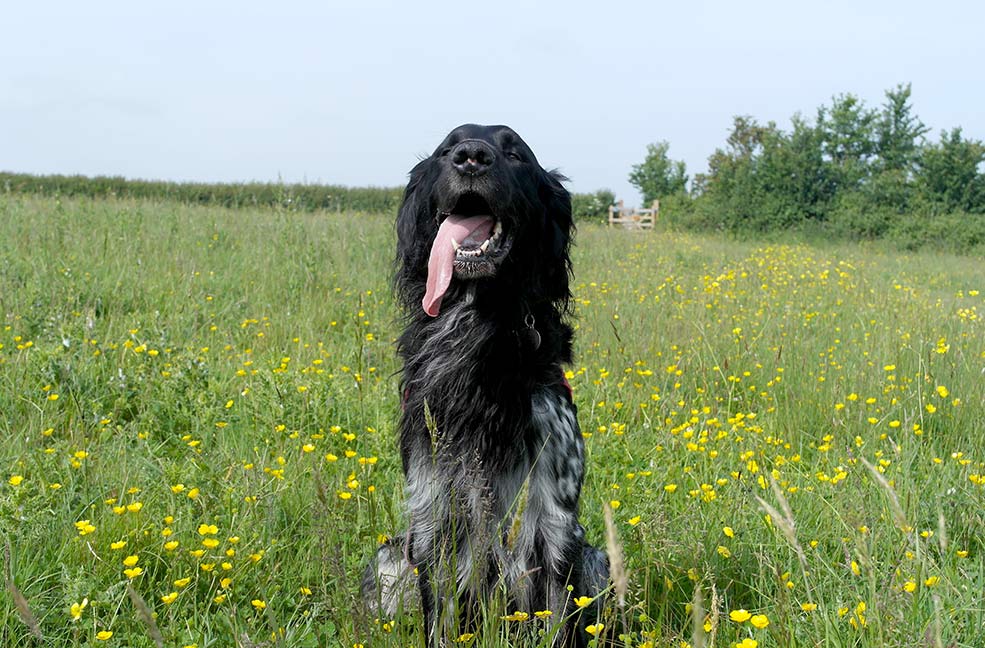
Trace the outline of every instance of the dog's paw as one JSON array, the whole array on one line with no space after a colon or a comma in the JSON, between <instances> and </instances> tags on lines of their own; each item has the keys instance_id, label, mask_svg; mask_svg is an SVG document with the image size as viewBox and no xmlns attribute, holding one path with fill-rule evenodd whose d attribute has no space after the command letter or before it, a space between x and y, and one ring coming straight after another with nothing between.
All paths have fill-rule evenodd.
<instances>
[{"instance_id":1,"label":"dog's paw","mask_svg":"<svg viewBox=\"0 0 985 648\"><path fill-rule=\"evenodd\" d=\"M370 616L393 619L402 610L416 610L419 606L417 587L417 581L414 570L405 557L405 541L402 537L387 540L377 551L364 570L360 590L362 601Z\"/></svg>"}]
</instances>

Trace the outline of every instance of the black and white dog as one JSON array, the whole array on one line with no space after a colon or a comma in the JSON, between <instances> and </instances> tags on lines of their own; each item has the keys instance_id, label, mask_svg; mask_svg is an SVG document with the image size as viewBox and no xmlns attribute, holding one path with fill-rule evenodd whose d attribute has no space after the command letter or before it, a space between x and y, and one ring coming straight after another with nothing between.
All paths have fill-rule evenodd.
<instances>
[{"instance_id":1,"label":"black and white dog","mask_svg":"<svg viewBox=\"0 0 985 648\"><path fill-rule=\"evenodd\" d=\"M571 361L572 328L565 322L569 303L570 244L573 227L570 197L557 173L545 171L522 139L509 127L466 124L452 131L431 155L413 168L398 217L396 288L407 317L401 340L403 411L399 427L401 457L406 480L409 530L380 548L363 578L363 598L377 614L392 615L411 589L406 582L413 578L423 612L428 646L442 645L475 624L480 604L503 592L510 611L549 611L556 646L584 646L587 640L582 626L595 620L599 608L576 606L576 597L598 598L608 585L608 564L604 553L588 545L577 515L584 472L584 447L563 365Z\"/></svg>"}]
</instances>

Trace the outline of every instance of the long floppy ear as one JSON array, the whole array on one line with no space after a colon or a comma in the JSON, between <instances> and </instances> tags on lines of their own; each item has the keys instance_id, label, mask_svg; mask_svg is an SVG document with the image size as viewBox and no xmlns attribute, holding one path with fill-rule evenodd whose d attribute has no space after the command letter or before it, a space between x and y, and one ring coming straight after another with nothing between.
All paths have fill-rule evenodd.
<instances>
[{"instance_id":1,"label":"long floppy ear","mask_svg":"<svg viewBox=\"0 0 985 648\"><path fill-rule=\"evenodd\" d=\"M545 207L547 220L546 227L550 256L550 260L546 269L546 288L551 299L565 308L570 297L569 280L571 269L571 262L569 252L574 230L570 193L560 184L568 179L555 170L545 173L541 188L541 199Z\"/></svg>"},{"instance_id":2,"label":"long floppy ear","mask_svg":"<svg viewBox=\"0 0 985 648\"><path fill-rule=\"evenodd\" d=\"M428 177L431 159L425 159L418 163L412 170L396 220L397 241L394 282L398 293L406 304L420 299L414 294L418 289L423 291L423 285L426 278L426 262L428 251L426 244L432 237L423 235L422 229L427 227L429 221L430 187L431 183Z\"/></svg>"}]
</instances>

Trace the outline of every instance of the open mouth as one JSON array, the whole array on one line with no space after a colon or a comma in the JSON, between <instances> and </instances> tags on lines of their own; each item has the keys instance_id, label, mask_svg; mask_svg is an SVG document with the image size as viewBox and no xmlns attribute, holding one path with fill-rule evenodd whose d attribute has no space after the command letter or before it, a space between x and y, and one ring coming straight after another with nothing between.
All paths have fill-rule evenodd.
<instances>
[{"instance_id":1,"label":"open mouth","mask_svg":"<svg viewBox=\"0 0 985 648\"><path fill-rule=\"evenodd\" d=\"M502 224L498 221L494 224L492 232L488 237L480 241L481 236L476 237L474 231L464 240L460 243L453 241L453 246L455 250L456 261L460 259L469 260L498 251L500 241L502 234Z\"/></svg>"},{"instance_id":2,"label":"open mouth","mask_svg":"<svg viewBox=\"0 0 985 648\"><path fill-rule=\"evenodd\" d=\"M426 292L423 303L424 309L430 316L437 316L443 296L447 290L453 277L464 281L494 276L500 264L508 253L512 242L509 232L504 230L503 223L494 216L488 202L480 194L468 192L461 195L450 209L437 212L439 227L432 244L428 265Z\"/></svg>"},{"instance_id":3,"label":"open mouth","mask_svg":"<svg viewBox=\"0 0 985 648\"><path fill-rule=\"evenodd\" d=\"M440 214L439 218L443 217L442 228L447 221L449 228L454 227L456 232L449 237L454 254L454 273L457 278L470 279L494 275L499 264L508 252L510 241L504 234L503 223L494 216L488 202L478 193L464 193L449 211Z\"/></svg>"}]
</instances>

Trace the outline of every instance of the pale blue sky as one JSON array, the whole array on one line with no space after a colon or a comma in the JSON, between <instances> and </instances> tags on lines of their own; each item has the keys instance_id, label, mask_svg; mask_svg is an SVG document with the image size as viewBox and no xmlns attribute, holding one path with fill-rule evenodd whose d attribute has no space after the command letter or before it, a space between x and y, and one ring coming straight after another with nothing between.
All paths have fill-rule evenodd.
<instances>
[{"instance_id":1,"label":"pale blue sky","mask_svg":"<svg viewBox=\"0 0 985 648\"><path fill-rule=\"evenodd\" d=\"M693 2L301 2L36 2L6 3L0 25L0 170L210 181L313 181L357 185L400 185L418 157L429 153L448 130L464 122L510 124L528 141L544 166L561 168L576 192L608 187L634 205L639 198L626 179L632 165L642 160L647 142L669 140L671 157L685 160L690 174L705 170L707 157L724 142L733 114L748 114L786 126L796 110L812 117L817 106L841 92L856 93L874 107L897 82L912 82L916 110L936 140L941 129L962 125L967 135L985 140L985 4L971 1Z\"/></svg>"}]
</instances>

